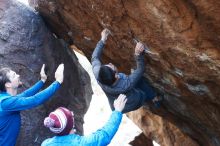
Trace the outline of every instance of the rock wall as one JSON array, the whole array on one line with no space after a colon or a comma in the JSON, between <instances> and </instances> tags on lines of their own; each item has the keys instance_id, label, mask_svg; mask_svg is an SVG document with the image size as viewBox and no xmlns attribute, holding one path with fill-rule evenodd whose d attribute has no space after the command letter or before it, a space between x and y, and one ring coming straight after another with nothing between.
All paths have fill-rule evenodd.
<instances>
[{"instance_id":1,"label":"rock wall","mask_svg":"<svg viewBox=\"0 0 220 146\"><path fill-rule=\"evenodd\" d=\"M135 146L141 146L139 145L144 146L154 146L153 143L152 139L147 138L142 132L141 134L135 137L134 140L129 143L130 145Z\"/></svg>"},{"instance_id":2,"label":"rock wall","mask_svg":"<svg viewBox=\"0 0 220 146\"><path fill-rule=\"evenodd\" d=\"M39 15L37 14L31 9L24 5L12 0L1 0L0 3L0 67L9 67L19 74L24 85L20 92L28 88L40 79L40 70L43 63L46 63L46 70L48 77L45 87L51 84L55 80L54 73L58 65L63 62L65 66L64 73L65 77L62 85L58 92L54 95L52 99L48 101L43 105L37 108L21 112L22 116L22 126L18 140L16 145L23 146L40 145L43 140L53 135L48 129L43 126L43 120L48 114L59 106L64 106L74 111L75 114L77 131L79 134L83 134L83 117L89 105L91 99L92 93L89 76L80 65L75 55L67 46L63 41L57 39L47 28Z\"/></svg>"},{"instance_id":3,"label":"rock wall","mask_svg":"<svg viewBox=\"0 0 220 146\"><path fill-rule=\"evenodd\" d=\"M129 118L133 119L133 120L138 127L142 127L143 133L147 138L144 139L143 135L141 135L134 140L134 144L133 146L136 146L146 144L146 146L151 146L150 143L148 145L149 139L153 140L152 139L158 143L162 146L199 146L199 144L181 131L181 130L170 122L163 118L152 113L147 109L146 110L146 106L128 114ZM178 124L182 124L185 125L180 120ZM166 114L164 114L164 116L169 116ZM138 141L139 144L135 145ZM135 142L136 139L137 142Z\"/></svg>"},{"instance_id":4,"label":"rock wall","mask_svg":"<svg viewBox=\"0 0 220 146\"><path fill-rule=\"evenodd\" d=\"M103 28L109 28L112 32L112 37L109 38L103 57L103 62L111 62L117 65L121 71L129 73L131 67L134 67L133 51L134 46L133 39L136 38L146 43L154 54L145 54L146 63L145 76L159 92L166 94L161 110L157 110L150 106L149 110L170 122L180 129L183 135L187 135L200 145L210 146L211 145L216 146L220 145L220 96L220 92L219 88L220 84L220 36L220 20L219 16L220 8L220 1L214 0L135 0L85 0L81 1L69 0L29 0L30 4L43 16L48 25L58 37L63 38L69 43L73 43L85 53L89 59L93 50L97 42L100 38L100 33ZM145 119L141 123L135 118L132 119L145 131L144 123L148 123L149 119ZM182 140L178 141L176 139L170 143L176 143L176 145L183 145ZM146 116L152 117L152 121L157 119L149 115L151 113L145 112Z\"/></svg>"}]
</instances>

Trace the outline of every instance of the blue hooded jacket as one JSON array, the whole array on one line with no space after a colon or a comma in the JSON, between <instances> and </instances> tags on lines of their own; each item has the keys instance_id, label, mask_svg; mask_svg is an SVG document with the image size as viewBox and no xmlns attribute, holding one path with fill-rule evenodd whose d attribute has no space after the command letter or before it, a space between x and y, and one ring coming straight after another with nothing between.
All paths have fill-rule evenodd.
<instances>
[{"instance_id":1,"label":"blue hooded jacket","mask_svg":"<svg viewBox=\"0 0 220 146\"><path fill-rule=\"evenodd\" d=\"M41 146L104 146L108 145L111 141L113 137L117 131L121 122L122 118L122 113L117 111L113 111L110 118L106 124L102 128L91 134L87 136L80 136L75 134L71 134L63 136L56 136L52 138L47 139L43 142Z\"/></svg>"},{"instance_id":2,"label":"blue hooded jacket","mask_svg":"<svg viewBox=\"0 0 220 146\"><path fill-rule=\"evenodd\" d=\"M49 87L42 91L38 93L37 92L42 88L44 83L40 81L33 86L27 90L15 96L12 96L5 92L1 92L0 95L0 146L13 146L16 144L16 140L18 136L21 124L21 122L20 111L32 108L37 106L41 104L50 98L60 86L60 83L56 81L49 86Z\"/></svg>"}]
</instances>

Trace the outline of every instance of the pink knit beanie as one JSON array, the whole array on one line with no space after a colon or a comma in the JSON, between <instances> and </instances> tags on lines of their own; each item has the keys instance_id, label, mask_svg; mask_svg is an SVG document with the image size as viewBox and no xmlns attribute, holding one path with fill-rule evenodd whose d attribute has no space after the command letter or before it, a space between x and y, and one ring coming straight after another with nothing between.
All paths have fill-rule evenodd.
<instances>
[{"instance_id":1,"label":"pink knit beanie","mask_svg":"<svg viewBox=\"0 0 220 146\"><path fill-rule=\"evenodd\" d=\"M50 113L49 116L44 119L44 126L49 128L50 130L58 135L68 135L73 128L74 126L74 122L73 113L66 108L62 107L60 107L55 110L55 111Z\"/></svg>"}]
</instances>

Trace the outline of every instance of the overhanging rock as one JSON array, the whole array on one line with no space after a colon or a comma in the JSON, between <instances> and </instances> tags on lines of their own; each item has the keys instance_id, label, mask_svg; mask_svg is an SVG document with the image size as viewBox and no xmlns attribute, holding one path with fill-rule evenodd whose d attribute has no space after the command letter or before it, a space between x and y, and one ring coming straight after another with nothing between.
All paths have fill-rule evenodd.
<instances>
[{"instance_id":1,"label":"overhanging rock","mask_svg":"<svg viewBox=\"0 0 220 146\"><path fill-rule=\"evenodd\" d=\"M93 50L100 37L101 30L106 27L112 31L113 36L109 38L103 57L103 62L111 62L117 65L121 71L129 73L134 64L133 55L133 49L135 45L132 40L136 37L148 45L154 55L148 54L145 55L146 63L145 76L157 90L165 94L165 100L161 110L156 110L149 108L150 110L176 125L183 133L189 136L200 145L208 146L213 145L217 146L220 145L220 92L219 88L220 84L220 57L219 53L220 47L220 18L219 20L220 5L220 1L209 1L193 0L189 1L171 0L109 0L99 1L101 0L85 0L81 1L71 0L53 0L49 1L43 0L29 0L31 4L44 18L50 28L60 37L71 43L73 43L85 53L89 59ZM174 140L172 144L181 145L183 142ZM143 124L140 128L144 131L145 128ZM146 121L141 123L148 123Z\"/></svg>"}]
</instances>

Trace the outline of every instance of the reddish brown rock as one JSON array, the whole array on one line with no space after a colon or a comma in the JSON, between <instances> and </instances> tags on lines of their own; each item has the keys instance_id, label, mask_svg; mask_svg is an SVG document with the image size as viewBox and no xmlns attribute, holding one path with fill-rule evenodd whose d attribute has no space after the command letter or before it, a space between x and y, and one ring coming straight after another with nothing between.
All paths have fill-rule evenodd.
<instances>
[{"instance_id":1,"label":"reddish brown rock","mask_svg":"<svg viewBox=\"0 0 220 146\"><path fill-rule=\"evenodd\" d=\"M144 134L147 138L146 139L145 137L146 141L143 140L144 138L142 135L140 138L136 138L133 143L134 143L135 146L135 140L137 141L141 141L139 142L140 144L138 145L144 144L146 144L146 146L150 146L150 142L149 139L152 139L158 143L162 146L199 146L199 144L195 141L185 134L183 134L181 130L171 123L165 119L152 113L144 108L141 108L137 110L128 114L129 118L133 119L133 120L137 126L138 125L142 129Z\"/></svg>"},{"instance_id":2,"label":"reddish brown rock","mask_svg":"<svg viewBox=\"0 0 220 146\"><path fill-rule=\"evenodd\" d=\"M144 133L139 134L141 135L136 136L134 140L129 143L130 145L135 146L153 146L153 143L151 139L147 138L144 134Z\"/></svg>"},{"instance_id":3,"label":"reddish brown rock","mask_svg":"<svg viewBox=\"0 0 220 146\"><path fill-rule=\"evenodd\" d=\"M185 134L189 136L200 145L211 145L216 146L220 145L220 96L220 92L219 88L220 84L220 24L219 12L220 10L220 2L216 0L193 0L189 1L177 0L117 0L85 0L81 1L69 0L53 0L49 1L43 0L29 0L31 4L41 15L57 36L63 38L70 43L74 43L79 49L80 47L89 59L96 44L100 37L101 30L106 27L112 31L113 36L109 38L103 57L104 62L111 62L116 64L120 70L129 73L134 64L133 55L133 51L134 45L132 39L137 38L147 44L154 54L146 54L145 57L147 66L146 67L145 75L156 89L165 94L165 99L162 110L155 110L150 107L151 111L163 117L167 122L169 121L175 125ZM170 143L182 145L182 140L178 141L170 141ZM144 125L139 124L144 132ZM153 120L157 120L151 116ZM133 121L138 121L134 118Z\"/></svg>"}]
</instances>

